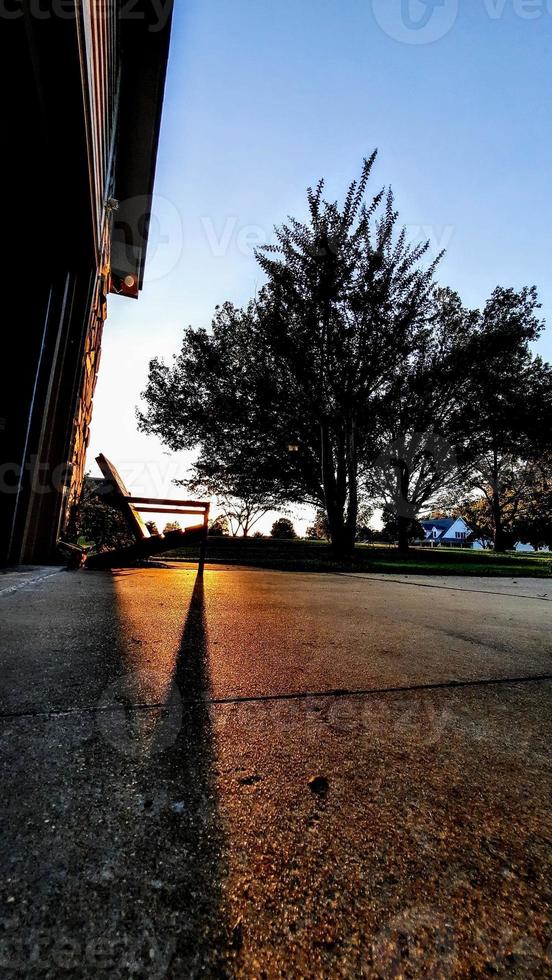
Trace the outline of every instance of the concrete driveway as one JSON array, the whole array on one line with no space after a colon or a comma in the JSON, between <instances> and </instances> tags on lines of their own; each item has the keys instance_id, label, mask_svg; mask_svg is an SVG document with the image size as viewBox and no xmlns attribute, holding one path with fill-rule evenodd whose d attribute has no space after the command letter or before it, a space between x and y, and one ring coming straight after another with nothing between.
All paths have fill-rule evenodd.
<instances>
[{"instance_id":1,"label":"concrete driveway","mask_svg":"<svg viewBox=\"0 0 552 980\"><path fill-rule=\"evenodd\" d=\"M219 567L207 570L202 585L192 568L176 565L155 569L27 575L0 585L2 622L2 916L0 961L7 975L102 977L457 977L551 975L550 884L552 829L549 810L552 665L550 636L552 581L293 574Z\"/></svg>"}]
</instances>

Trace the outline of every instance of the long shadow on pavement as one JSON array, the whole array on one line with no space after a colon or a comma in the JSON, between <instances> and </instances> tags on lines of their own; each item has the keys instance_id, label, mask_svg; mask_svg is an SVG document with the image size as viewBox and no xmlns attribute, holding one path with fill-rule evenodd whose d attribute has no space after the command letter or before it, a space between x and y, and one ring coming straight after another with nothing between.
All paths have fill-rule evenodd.
<instances>
[{"instance_id":1,"label":"long shadow on pavement","mask_svg":"<svg viewBox=\"0 0 552 980\"><path fill-rule=\"evenodd\" d=\"M104 709L5 720L2 732L2 765L5 790L0 899L9 913L0 924L0 964L17 976L55 977L62 974L99 978L225 976L224 953L228 954L229 936L223 906L223 883L226 877L225 842L217 806L214 739L208 703L207 637L202 582L198 578L192 594L175 664L173 650L167 652L182 699L181 703L173 686L168 707L134 707L115 691ZM128 625L121 618L113 579L99 582L105 645L112 645L108 676L128 672Z\"/></svg>"},{"instance_id":2,"label":"long shadow on pavement","mask_svg":"<svg viewBox=\"0 0 552 980\"><path fill-rule=\"evenodd\" d=\"M194 587L184 627L175 669L174 682L182 700L182 723L174 744L151 761L142 778L144 791L161 784L168 795L174 798L159 826L143 840L146 851L152 853L159 846L172 865L172 883L167 882L166 905L177 916L178 928L173 940L175 948L170 971L170 976L224 975L223 956L228 943L228 933L223 912L222 884L226 875L225 842L219 817L216 778L216 757L209 701L208 648L203 579L198 577ZM160 842L158 832L165 838Z\"/></svg>"}]
</instances>

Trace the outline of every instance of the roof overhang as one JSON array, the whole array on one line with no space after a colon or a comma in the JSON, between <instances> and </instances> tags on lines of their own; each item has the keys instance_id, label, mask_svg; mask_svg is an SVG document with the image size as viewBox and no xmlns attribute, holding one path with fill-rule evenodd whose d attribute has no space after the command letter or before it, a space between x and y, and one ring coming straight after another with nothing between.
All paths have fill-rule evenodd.
<instances>
[{"instance_id":1,"label":"roof overhang","mask_svg":"<svg viewBox=\"0 0 552 980\"><path fill-rule=\"evenodd\" d=\"M121 40L122 50L114 193L118 205L113 214L111 245L111 292L136 298L143 285L147 246L151 217L153 188L169 47L173 0L155 3L139 0L128 7L128 18L121 17Z\"/></svg>"}]
</instances>

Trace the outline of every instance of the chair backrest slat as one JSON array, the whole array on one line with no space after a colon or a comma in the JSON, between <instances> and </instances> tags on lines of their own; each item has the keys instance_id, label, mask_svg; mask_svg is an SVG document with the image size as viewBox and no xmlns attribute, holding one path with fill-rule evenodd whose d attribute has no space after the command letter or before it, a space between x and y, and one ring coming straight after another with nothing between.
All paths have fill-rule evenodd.
<instances>
[{"instance_id":1,"label":"chair backrest slat","mask_svg":"<svg viewBox=\"0 0 552 980\"><path fill-rule=\"evenodd\" d=\"M126 520L131 532L138 541L151 536L137 509L130 502L124 499L132 497L115 467L102 453L95 459L105 479L111 484L114 499Z\"/></svg>"}]
</instances>

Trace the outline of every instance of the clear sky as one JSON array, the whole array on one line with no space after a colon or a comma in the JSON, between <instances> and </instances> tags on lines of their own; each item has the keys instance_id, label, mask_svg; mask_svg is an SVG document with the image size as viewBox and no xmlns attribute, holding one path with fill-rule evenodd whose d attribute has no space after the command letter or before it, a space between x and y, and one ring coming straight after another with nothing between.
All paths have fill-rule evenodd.
<instances>
[{"instance_id":1,"label":"clear sky","mask_svg":"<svg viewBox=\"0 0 552 980\"><path fill-rule=\"evenodd\" d=\"M550 175L552 171L551 96L552 0L207 0L177 0L156 179L156 194L145 286L138 302L110 296L88 466L95 473L94 457L101 450L117 464L134 493L172 494L171 478L185 474L189 454L168 455L156 438L137 433L135 413L151 356L177 353L185 325L209 326L214 306L228 299L241 305L263 280L253 256L253 247L271 239L272 227L290 214L304 214L306 186L325 176L329 197L340 197L372 148L380 148L372 189L392 184L401 218L413 239L430 238L433 249L448 248L437 278L458 290L467 305L480 306L496 285L537 285L547 320L552 320ZM550 325L538 348L552 361L552 329Z\"/></svg>"}]
</instances>

